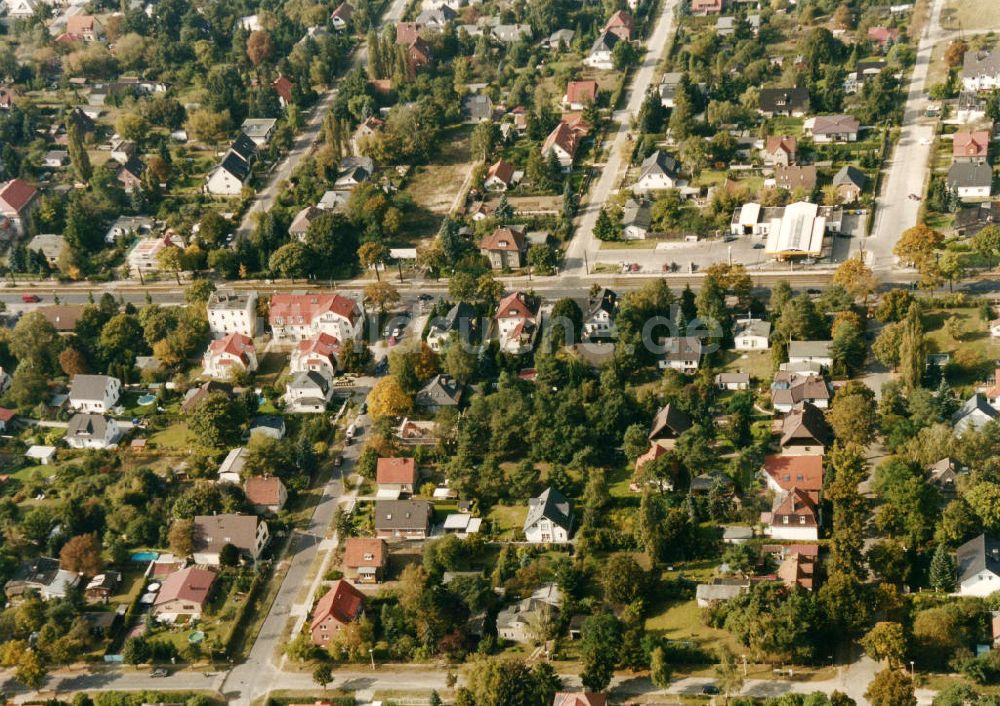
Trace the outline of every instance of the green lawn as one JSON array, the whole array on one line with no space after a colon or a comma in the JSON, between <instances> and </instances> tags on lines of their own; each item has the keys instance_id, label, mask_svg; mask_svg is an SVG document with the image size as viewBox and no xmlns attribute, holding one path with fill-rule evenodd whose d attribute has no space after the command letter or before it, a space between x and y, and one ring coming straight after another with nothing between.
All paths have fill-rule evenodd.
<instances>
[{"instance_id":1,"label":"green lawn","mask_svg":"<svg viewBox=\"0 0 1000 706\"><path fill-rule=\"evenodd\" d=\"M724 361L722 368L726 372L748 372L752 378L762 381L768 380L773 376L771 351L723 351Z\"/></svg>"},{"instance_id":2,"label":"green lawn","mask_svg":"<svg viewBox=\"0 0 1000 706\"><path fill-rule=\"evenodd\" d=\"M931 309L923 317L930 352L948 352L952 357L948 372L949 381L956 386L968 386L985 379L993 370L995 360L1000 357L1000 346L991 341L986 323L980 319L978 308ZM956 339L951 335L945 322L954 315L960 322L960 339Z\"/></svg>"},{"instance_id":3,"label":"green lawn","mask_svg":"<svg viewBox=\"0 0 1000 706\"><path fill-rule=\"evenodd\" d=\"M509 536L522 531L527 511L526 506L514 506L496 505L491 510L486 519L493 523L498 532L502 538L509 538Z\"/></svg>"},{"instance_id":4,"label":"green lawn","mask_svg":"<svg viewBox=\"0 0 1000 706\"><path fill-rule=\"evenodd\" d=\"M152 435L151 441L158 450L167 450L182 451L187 450L191 443L187 423L179 421L172 424L166 428Z\"/></svg>"}]
</instances>

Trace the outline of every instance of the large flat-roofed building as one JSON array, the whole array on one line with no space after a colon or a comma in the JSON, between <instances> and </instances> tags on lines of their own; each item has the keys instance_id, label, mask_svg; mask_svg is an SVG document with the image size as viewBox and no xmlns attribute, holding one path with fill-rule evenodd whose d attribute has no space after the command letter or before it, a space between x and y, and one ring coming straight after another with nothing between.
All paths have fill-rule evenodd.
<instances>
[{"instance_id":1,"label":"large flat-roofed building","mask_svg":"<svg viewBox=\"0 0 1000 706\"><path fill-rule=\"evenodd\" d=\"M765 245L765 254L780 259L796 257L819 257L822 253L823 243L826 230L826 217L820 213L818 205L806 202L799 202L787 205L781 217L772 220Z\"/></svg>"}]
</instances>

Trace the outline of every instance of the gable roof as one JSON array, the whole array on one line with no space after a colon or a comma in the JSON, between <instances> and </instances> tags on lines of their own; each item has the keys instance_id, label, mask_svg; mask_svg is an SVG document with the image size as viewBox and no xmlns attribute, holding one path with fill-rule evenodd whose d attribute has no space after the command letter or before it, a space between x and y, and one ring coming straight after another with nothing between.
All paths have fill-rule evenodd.
<instances>
[{"instance_id":1,"label":"gable roof","mask_svg":"<svg viewBox=\"0 0 1000 706\"><path fill-rule=\"evenodd\" d=\"M818 491L822 489L823 483L823 457L819 455L772 455L765 458L763 467L764 472L769 476L784 490L789 490L795 487L808 491Z\"/></svg>"},{"instance_id":2,"label":"gable roof","mask_svg":"<svg viewBox=\"0 0 1000 706\"><path fill-rule=\"evenodd\" d=\"M315 628L330 617L340 623L345 624L354 621L361 615L364 605L364 595L347 581L342 579L334 582L328 591L317 602L313 610L313 615L311 627Z\"/></svg>"},{"instance_id":3,"label":"gable roof","mask_svg":"<svg viewBox=\"0 0 1000 706\"><path fill-rule=\"evenodd\" d=\"M769 112L785 111L789 110L804 111L808 109L809 103L809 91L804 87L793 87L791 88L761 88L759 94L759 104L762 111Z\"/></svg>"},{"instance_id":4,"label":"gable roof","mask_svg":"<svg viewBox=\"0 0 1000 706\"><path fill-rule=\"evenodd\" d=\"M297 343L296 350L299 355L317 355L325 357L330 357L335 355L340 349L340 341L334 336L325 332L320 332L319 334L302 340Z\"/></svg>"},{"instance_id":5,"label":"gable roof","mask_svg":"<svg viewBox=\"0 0 1000 706\"><path fill-rule=\"evenodd\" d=\"M607 696L603 694L590 692L557 692L554 698L553 706L606 706L607 702Z\"/></svg>"},{"instance_id":6,"label":"gable roof","mask_svg":"<svg viewBox=\"0 0 1000 706\"><path fill-rule=\"evenodd\" d=\"M956 132L953 137L953 157L981 157L985 158L988 154L990 139L990 130L976 130L974 131L964 131Z\"/></svg>"},{"instance_id":7,"label":"gable roof","mask_svg":"<svg viewBox=\"0 0 1000 706\"><path fill-rule=\"evenodd\" d=\"M664 175L675 179L679 173L679 163L674 157L661 150L657 150L642 161L640 171L640 180L645 177L651 175Z\"/></svg>"},{"instance_id":8,"label":"gable roof","mask_svg":"<svg viewBox=\"0 0 1000 706\"><path fill-rule=\"evenodd\" d=\"M860 189L864 188L867 178L861 170L852 165L845 165L839 170L833 178L832 182L834 186L847 185L853 185Z\"/></svg>"},{"instance_id":9,"label":"gable roof","mask_svg":"<svg viewBox=\"0 0 1000 706\"><path fill-rule=\"evenodd\" d=\"M524 529L526 530L545 518L569 532L572 526L572 510L569 500L556 489L549 487L537 497L529 499L528 510L524 523Z\"/></svg>"},{"instance_id":10,"label":"gable roof","mask_svg":"<svg viewBox=\"0 0 1000 706\"><path fill-rule=\"evenodd\" d=\"M292 104L292 91L293 85L292 81L283 75L279 75L272 83L272 87L279 96L287 104Z\"/></svg>"},{"instance_id":11,"label":"gable roof","mask_svg":"<svg viewBox=\"0 0 1000 706\"><path fill-rule=\"evenodd\" d=\"M500 158L497 162L490 166L486 176L487 181L494 178L499 180L506 185L510 185L514 172L514 166Z\"/></svg>"},{"instance_id":12,"label":"gable roof","mask_svg":"<svg viewBox=\"0 0 1000 706\"><path fill-rule=\"evenodd\" d=\"M104 415L93 413L79 413L74 415L70 419L67 427L66 436L70 438L75 437L83 437L105 439L109 420Z\"/></svg>"},{"instance_id":13,"label":"gable roof","mask_svg":"<svg viewBox=\"0 0 1000 706\"><path fill-rule=\"evenodd\" d=\"M621 39L615 32L609 31L603 31L595 41L590 50L590 55L598 54L604 52L611 52Z\"/></svg>"},{"instance_id":14,"label":"gable roof","mask_svg":"<svg viewBox=\"0 0 1000 706\"><path fill-rule=\"evenodd\" d=\"M395 457L389 458L381 457L377 459L376 474L376 483L381 484L412 484L416 482L417 475L414 458L404 457Z\"/></svg>"},{"instance_id":15,"label":"gable roof","mask_svg":"<svg viewBox=\"0 0 1000 706\"><path fill-rule=\"evenodd\" d=\"M564 118L553 130L547 137L542 146L542 154L546 154L555 147L559 147L564 152L572 157L576 153L581 135L581 131L575 129L568 124Z\"/></svg>"},{"instance_id":16,"label":"gable roof","mask_svg":"<svg viewBox=\"0 0 1000 706\"><path fill-rule=\"evenodd\" d=\"M841 114L837 115L827 115L815 116L812 131L814 135L833 134L857 133L860 127L860 122L851 115Z\"/></svg>"},{"instance_id":17,"label":"gable roof","mask_svg":"<svg viewBox=\"0 0 1000 706\"><path fill-rule=\"evenodd\" d=\"M258 516L245 514L198 515L193 518L193 543L196 551L217 552L221 550L225 544L231 544L239 549L253 553L256 548L256 539L259 522Z\"/></svg>"},{"instance_id":18,"label":"gable roof","mask_svg":"<svg viewBox=\"0 0 1000 706\"><path fill-rule=\"evenodd\" d=\"M987 399L982 393L974 393L952 416L952 422L954 426L970 415L977 414L984 415L991 419L1000 418L1000 413L989 404Z\"/></svg>"},{"instance_id":19,"label":"gable roof","mask_svg":"<svg viewBox=\"0 0 1000 706\"><path fill-rule=\"evenodd\" d=\"M616 312L618 305L618 296L616 292L605 287L603 287L596 296L590 300L586 318L591 318L602 311L613 317Z\"/></svg>"},{"instance_id":20,"label":"gable roof","mask_svg":"<svg viewBox=\"0 0 1000 706\"><path fill-rule=\"evenodd\" d=\"M482 250L494 251L523 252L526 250L526 244L523 233L520 229L508 227L498 227L481 241L480 246Z\"/></svg>"},{"instance_id":21,"label":"gable roof","mask_svg":"<svg viewBox=\"0 0 1000 706\"><path fill-rule=\"evenodd\" d=\"M986 164L964 163L955 163L949 168L946 179L946 183L949 188L976 187L986 187L992 185L992 169L990 165Z\"/></svg>"},{"instance_id":22,"label":"gable roof","mask_svg":"<svg viewBox=\"0 0 1000 706\"><path fill-rule=\"evenodd\" d=\"M288 323L300 323L311 324L314 318L329 312L341 316L354 324L361 313L355 300L336 294L280 294L273 294L270 300L269 321L272 325L279 322Z\"/></svg>"},{"instance_id":23,"label":"gable roof","mask_svg":"<svg viewBox=\"0 0 1000 706\"><path fill-rule=\"evenodd\" d=\"M298 212L289 227L289 232L293 234L305 234L311 224L323 211L311 205L305 207Z\"/></svg>"},{"instance_id":24,"label":"gable roof","mask_svg":"<svg viewBox=\"0 0 1000 706\"><path fill-rule=\"evenodd\" d=\"M113 378L105 375L78 374L73 377L70 388L70 398L73 400L98 400L103 401L106 389Z\"/></svg>"},{"instance_id":25,"label":"gable roof","mask_svg":"<svg viewBox=\"0 0 1000 706\"><path fill-rule=\"evenodd\" d=\"M408 500L377 500L375 504L375 526L377 530L426 530L429 524L432 508L428 501L413 499Z\"/></svg>"},{"instance_id":26,"label":"gable roof","mask_svg":"<svg viewBox=\"0 0 1000 706\"><path fill-rule=\"evenodd\" d=\"M781 446L785 446L792 441L801 440L813 440L825 446L829 444L832 438L832 432L821 410L809 402L805 402L793 410L782 420L782 429Z\"/></svg>"},{"instance_id":27,"label":"gable roof","mask_svg":"<svg viewBox=\"0 0 1000 706\"><path fill-rule=\"evenodd\" d=\"M765 151L772 154L780 150L790 155L794 155L797 151L797 139L793 136L785 135L779 136L769 136L766 141L765 147Z\"/></svg>"},{"instance_id":28,"label":"gable roof","mask_svg":"<svg viewBox=\"0 0 1000 706\"><path fill-rule=\"evenodd\" d=\"M1000 576L1000 540L982 534L960 546L956 551L956 559L958 566L959 581L964 582L975 577L979 573L985 570Z\"/></svg>"},{"instance_id":29,"label":"gable roof","mask_svg":"<svg viewBox=\"0 0 1000 706\"><path fill-rule=\"evenodd\" d=\"M772 517L783 516L803 516L815 523L818 519L819 512L816 500L808 491L797 487L793 487L776 497L772 509Z\"/></svg>"},{"instance_id":30,"label":"gable roof","mask_svg":"<svg viewBox=\"0 0 1000 706\"><path fill-rule=\"evenodd\" d=\"M38 193L37 189L27 182L18 178L8 180L0 189L0 211L7 213L14 213L21 214L22 210L31 203Z\"/></svg>"},{"instance_id":31,"label":"gable roof","mask_svg":"<svg viewBox=\"0 0 1000 706\"><path fill-rule=\"evenodd\" d=\"M216 572L207 569L191 566L174 572L168 575L163 581L154 602L154 606L158 606L177 600L196 603L201 605L205 603L216 578Z\"/></svg>"},{"instance_id":32,"label":"gable roof","mask_svg":"<svg viewBox=\"0 0 1000 706\"><path fill-rule=\"evenodd\" d=\"M241 181L245 181L250 171L250 167L248 163L232 150L228 150L218 168L225 170Z\"/></svg>"},{"instance_id":33,"label":"gable roof","mask_svg":"<svg viewBox=\"0 0 1000 706\"><path fill-rule=\"evenodd\" d=\"M450 376L445 374L438 374L417 393L415 401L418 406L424 405L449 406L458 405L462 399L464 388L460 383Z\"/></svg>"},{"instance_id":34,"label":"gable roof","mask_svg":"<svg viewBox=\"0 0 1000 706\"><path fill-rule=\"evenodd\" d=\"M211 357L227 354L231 355L239 359L247 366L250 362L250 353L254 353L254 344L251 338L240 333L234 332L220 339L213 340L209 345L208 350Z\"/></svg>"},{"instance_id":35,"label":"gable roof","mask_svg":"<svg viewBox=\"0 0 1000 706\"><path fill-rule=\"evenodd\" d=\"M669 337L662 339L661 344L665 349L663 355L666 360L671 361L684 361L693 360L700 361L703 353L703 346L700 338L693 336L685 336L683 337Z\"/></svg>"},{"instance_id":36,"label":"gable roof","mask_svg":"<svg viewBox=\"0 0 1000 706\"><path fill-rule=\"evenodd\" d=\"M592 102L596 99L598 88L598 82L591 80L585 81L572 81L568 82L566 90L566 99L568 103L581 103Z\"/></svg>"},{"instance_id":37,"label":"gable roof","mask_svg":"<svg viewBox=\"0 0 1000 706\"><path fill-rule=\"evenodd\" d=\"M743 335L747 335L768 338L771 330L771 322L760 319L743 319L737 321L734 327L733 338Z\"/></svg>"},{"instance_id":38,"label":"gable roof","mask_svg":"<svg viewBox=\"0 0 1000 706\"><path fill-rule=\"evenodd\" d=\"M692 422L689 416L672 403L668 404L661 408L653 420L652 426L648 437L651 441L662 437L664 432L668 432L668 438L678 436L692 427Z\"/></svg>"},{"instance_id":39,"label":"gable roof","mask_svg":"<svg viewBox=\"0 0 1000 706\"><path fill-rule=\"evenodd\" d=\"M529 304L527 299L527 295L523 292L515 291L503 298L498 305L496 317L498 319L514 318L525 319L532 319L536 316L537 310L533 310Z\"/></svg>"},{"instance_id":40,"label":"gable roof","mask_svg":"<svg viewBox=\"0 0 1000 706\"><path fill-rule=\"evenodd\" d=\"M251 476L246 481L244 488L245 497L250 504L257 506L277 506L281 504L281 496L284 486L281 480L274 476Z\"/></svg>"},{"instance_id":41,"label":"gable roof","mask_svg":"<svg viewBox=\"0 0 1000 706\"><path fill-rule=\"evenodd\" d=\"M804 400L828 400L832 397L827 383L821 375L807 374L788 371L780 371L775 374L771 387L772 403L779 405L793 405Z\"/></svg>"},{"instance_id":42,"label":"gable roof","mask_svg":"<svg viewBox=\"0 0 1000 706\"><path fill-rule=\"evenodd\" d=\"M247 162L254 158L257 154L258 148L254 141L242 131L232 143L230 149L242 159Z\"/></svg>"},{"instance_id":43,"label":"gable roof","mask_svg":"<svg viewBox=\"0 0 1000 706\"><path fill-rule=\"evenodd\" d=\"M793 190L797 188L803 188L810 191L816 187L817 181L817 170L815 165L792 165L786 166L778 164L775 168L775 180L777 187L789 190Z\"/></svg>"},{"instance_id":44,"label":"gable roof","mask_svg":"<svg viewBox=\"0 0 1000 706\"><path fill-rule=\"evenodd\" d=\"M338 18L342 20L346 23L350 21L354 11L353 7L350 3L345 1L340 4L337 8L335 8L331 14L331 18Z\"/></svg>"},{"instance_id":45,"label":"gable roof","mask_svg":"<svg viewBox=\"0 0 1000 706\"><path fill-rule=\"evenodd\" d=\"M344 548L343 565L349 568L357 568L367 566L380 567L386 564L388 557L388 547L386 541L380 538L356 537L350 537L345 540ZM369 555L372 559L366 559Z\"/></svg>"}]
</instances>

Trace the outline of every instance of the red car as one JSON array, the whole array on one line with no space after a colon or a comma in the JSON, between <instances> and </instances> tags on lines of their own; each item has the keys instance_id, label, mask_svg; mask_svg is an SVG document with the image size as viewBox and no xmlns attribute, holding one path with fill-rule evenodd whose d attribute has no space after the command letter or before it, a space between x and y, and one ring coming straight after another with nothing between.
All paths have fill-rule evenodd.
<instances>
[{"instance_id":1,"label":"red car","mask_svg":"<svg viewBox=\"0 0 1000 706\"><path fill-rule=\"evenodd\" d=\"M37 303L41 301L41 299L38 295L30 294L25 294L21 296L23 303Z\"/></svg>"}]
</instances>

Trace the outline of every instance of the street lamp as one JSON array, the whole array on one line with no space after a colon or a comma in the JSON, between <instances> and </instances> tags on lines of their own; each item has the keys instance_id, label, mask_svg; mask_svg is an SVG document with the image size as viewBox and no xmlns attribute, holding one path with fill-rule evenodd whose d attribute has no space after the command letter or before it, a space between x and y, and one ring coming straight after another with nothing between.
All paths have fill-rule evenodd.
<instances>
[{"instance_id":1,"label":"street lamp","mask_svg":"<svg viewBox=\"0 0 1000 706\"><path fill-rule=\"evenodd\" d=\"M375 669L375 665L373 653L373 648L369 648L368 651L370 656L371 662L371 667L374 672Z\"/></svg>"},{"instance_id":2,"label":"street lamp","mask_svg":"<svg viewBox=\"0 0 1000 706\"><path fill-rule=\"evenodd\" d=\"M914 671L915 661L911 660L910 662L911 674L911 680L915 679L914 678Z\"/></svg>"}]
</instances>

